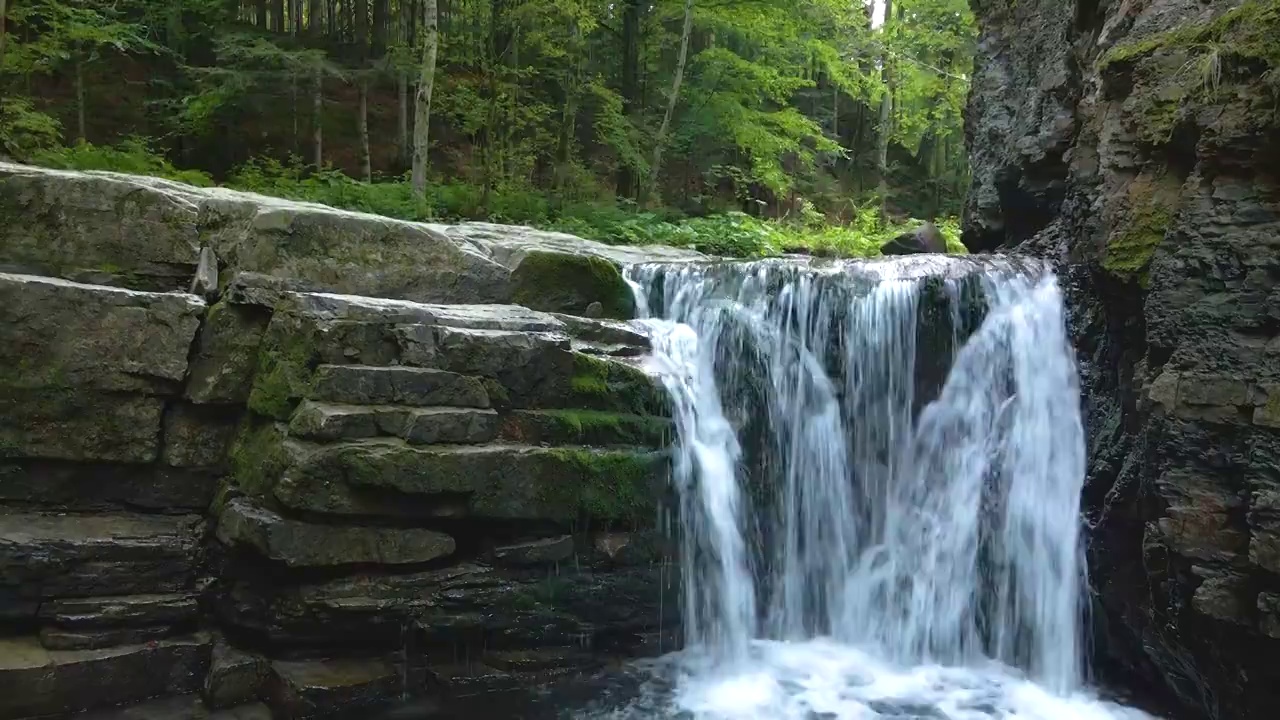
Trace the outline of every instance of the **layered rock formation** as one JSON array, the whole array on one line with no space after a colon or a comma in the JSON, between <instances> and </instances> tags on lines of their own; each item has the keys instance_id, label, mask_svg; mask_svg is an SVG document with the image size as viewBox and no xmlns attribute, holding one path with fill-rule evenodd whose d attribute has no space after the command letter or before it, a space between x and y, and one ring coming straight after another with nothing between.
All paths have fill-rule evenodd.
<instances>
[{"instance_id":1,"label":"layered rock formation","mask_svg":"<svg viewBox=\"0 0 1280 720\"><path fill-rule=\"evenodd\" d=\"M1130 679L1146 678L1157 692L1198 717L1271 718L1280 696L1280 561L1280 243L1280 5L1272 0L973 0L983 34L967 124L975 180L965 217L965 241L972 249L1016 248L1061 260L1070 285L1073 329L1081 354L1091 458L1085 498L1092 527L1089 555L1101 660Z\"/></svg>"},{"instance_id":2,"label":"layered rock formation","mask_svg":"<svg viewBox=\"0 0 1280 720\"><path fill-rule=\"evenodd\" d=\"M314 718L341 712L366 714L399 698L450 698L535 684L622 657L671 647L675 585L665 541L653 530L667 492L665 447L670 435L665 396L640 366L648 341L624 324L528 309L583 312L593 303L622 318L632 309L614 249L564 236L509 232L500 226L427 226L246 195L115 175L55 172L0 165L0 267L0 320L0 718L59 715L166 697L139 717ZM659 249L654 256L697 257Z\"/></svg>"}]
</instances>

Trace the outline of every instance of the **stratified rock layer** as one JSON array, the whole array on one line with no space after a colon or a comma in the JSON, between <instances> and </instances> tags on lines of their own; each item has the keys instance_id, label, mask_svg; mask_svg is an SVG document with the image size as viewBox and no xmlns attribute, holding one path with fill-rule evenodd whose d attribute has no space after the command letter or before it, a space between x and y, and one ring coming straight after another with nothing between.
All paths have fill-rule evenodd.
<instances>
[{"instance_id":1,"label":"stratified rock layer","mask_svg":"<svg viewBox=\"0 0 1280 720\"><path fill-rule=\"evenodd\" d=\"M1280 561L1280 421L1280 179L1280 111L1274 81L1280 70L1280 5L1266 0L1155 0L1145 3L974 0L983 33L967 123L975 179L965 217L965 241L973 250L1015 246L1063 261L1083 373L1090 459L1085 499L1091 524L1090 579L1096 592L1099 658L1131 680L1144 678L1195 717L1270 718L1280 704Z\"/></svg>"},{"instance_id":2,"label":"stratified rock layer","mask_svg":"<svg viewBox=\"0 0 1280 720\"><path fill-rule=\"evenodd\" d=\"M573 314L597 306L615 317L629 316L632 300L617 266L629 253L565 236L506 228L429 226L145 178L50 171L0 164L0 271L0 303L0 720L93 711L92 718L186 717L231 720L365 716L394 701L424 708L483 689L514 690L652 649L677 626L667 547L655 544L626 561L601 539L650 534L665 496L670 423L660 386L641 367L648 340L623 323L549 314L507 301ZM591 269L589 282L569 287L576 269Z\"/></svg>"}]
</instances>

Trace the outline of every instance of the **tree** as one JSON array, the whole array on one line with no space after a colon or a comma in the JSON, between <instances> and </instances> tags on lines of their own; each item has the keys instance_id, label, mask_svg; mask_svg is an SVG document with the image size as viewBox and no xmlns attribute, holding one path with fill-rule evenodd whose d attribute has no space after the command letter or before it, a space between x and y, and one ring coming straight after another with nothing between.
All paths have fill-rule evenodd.
<instances>
[{"instance_id":1,"label":"tree","mask_svg":"<svg viewBox=\"0 0 1280 720\"><path fill-rule=\"evenodd\" d=\"M428 152L430 116L439 42L437 0L423 0L422 39L422 56L418 86L416 94L413 142L412 173L412 185L414 193L419 197L425 197L427 168L429 161Z\"/></svg>"},{"instance_id":2,"label":"tree","mask_svg":"<svg viewBox=\"0 0 1280 720\"><path fill-rule=\"evenodd\" d=\"M678 100L686 64L688 47L693 24L693 0L685 0L683 21L679 54L665 113L654 144L653 156L647 185L649 189L656 185L661 167L662 152L673 114Z\"/></svg>"}]
</instances>

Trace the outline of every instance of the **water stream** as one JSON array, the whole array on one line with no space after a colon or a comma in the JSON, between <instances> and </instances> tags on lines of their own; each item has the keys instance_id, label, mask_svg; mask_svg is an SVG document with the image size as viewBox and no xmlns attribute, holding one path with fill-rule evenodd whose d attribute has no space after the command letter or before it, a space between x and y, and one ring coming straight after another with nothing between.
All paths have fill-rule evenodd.
<instances>
[{"instance_id":1,"label":"water stream","mask_svg":"<svg viewBox=\"0 0 1280 720\"><path fill-rule=\"evenodd\" d=\"M637 700L587 717L719 720L847 720L867 718L1017 718L1055 720L1148 717L1099 698L1086 687L1082 645L1084 587L1079 499L1086 464L1076 371L1065 331L1062 297L1053 274L1033 263L933 258L818 266L802 261L638 266L629 270L654 345L653 362L671 396L678 433L673 479L680 498L685 650L645 667L651 678Z\"/></svg>"}]
</instances>

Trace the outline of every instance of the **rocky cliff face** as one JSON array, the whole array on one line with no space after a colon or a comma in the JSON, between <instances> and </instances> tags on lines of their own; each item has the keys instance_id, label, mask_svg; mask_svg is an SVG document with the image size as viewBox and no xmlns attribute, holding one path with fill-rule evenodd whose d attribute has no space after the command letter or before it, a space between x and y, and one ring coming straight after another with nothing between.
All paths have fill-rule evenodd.
<instances>
[{"instance_id":1,"label":"rocky cliff face","mask_svg":"<svg viewBox=\"0 0 1280 720\"><path fill-rule=\"evenodd\" d=\"M0 165L0 269L0 323L0 718L58 715L170 696L146 716L195 718L239 706L225 718L314 718L354 712L363 717L401 697L445 699L518 688L597 667L609 658L674 647L676 589L665 543L654 528L666 490L667 407L659 386L638 366L648 342L624 324L532 309L627 316L631 296L617 269L618 251L575 238L486 225L430 226L124 176L51 172Z\"/></svg>"},{"instance_id":2,"label":"rocky cliff face","mask_svg":"<svg viewBox=\"0 0 1280 720\"><path fill-rule=\"evenodd\" d=\"M1101 657L1108 669L1143 679L1198 717L1271 718L1280 695L1280 476L1280 176L1280 2L1265 0L973 0L981 25L981 47L967 123L975 179L965 218L965 242L973 249L1015 248L1060 260L1069 285L1084 385L1091 458L1085 498L1092 528L1089 555Z\"/></svg>"}]
</instances>

